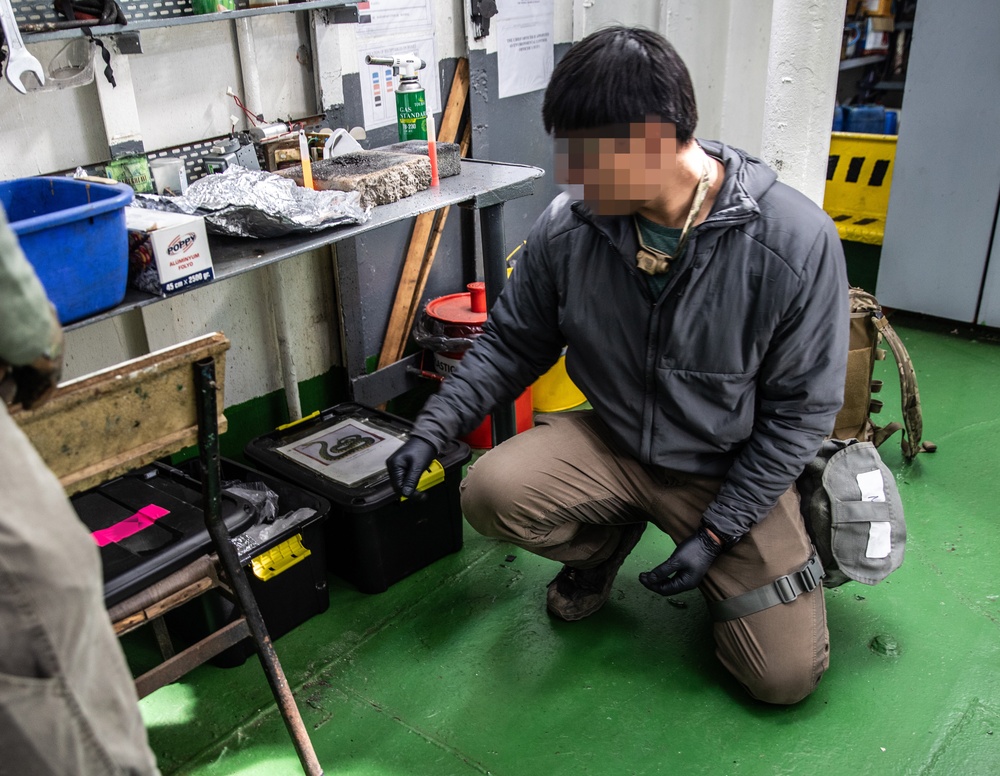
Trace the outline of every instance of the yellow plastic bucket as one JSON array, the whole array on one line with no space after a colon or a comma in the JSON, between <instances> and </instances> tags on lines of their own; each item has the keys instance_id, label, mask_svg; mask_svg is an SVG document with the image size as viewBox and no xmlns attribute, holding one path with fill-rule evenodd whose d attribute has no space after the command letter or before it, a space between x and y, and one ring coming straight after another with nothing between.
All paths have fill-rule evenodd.
<instances>
[{"instance_id":1,"label":"yellow plastic bucket","mask_svg":"<svg viewBox=\"0 0 1000 776\"><path fill-rule=\"evenodd\" d=\"M532 387L532 405L535 412L557 412L574 408L587 401L585 395L580 391L567 374L565 363L565 352L555 364L544 374L538 378Z\"/></svg>"}]
</instances>

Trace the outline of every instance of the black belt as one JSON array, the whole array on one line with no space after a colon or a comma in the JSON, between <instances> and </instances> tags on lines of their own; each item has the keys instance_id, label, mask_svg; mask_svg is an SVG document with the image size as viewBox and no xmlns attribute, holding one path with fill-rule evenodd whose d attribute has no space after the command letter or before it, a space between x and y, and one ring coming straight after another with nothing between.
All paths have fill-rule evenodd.
<instances>
[{"instance_id":1,"label":"black belt","mask_svg":"<svg viewBox=\"0 0 1000 776\"><path fill-rule=\"evenodd\" d=\"M731 598L709 603L709 608L714 620L720 622L741 618L777 605L791 603L799 596L815 589L820 583L825 574L817 554L814 553L802 569L781 577L768 584Z\"/></svg>"}]
</instances>

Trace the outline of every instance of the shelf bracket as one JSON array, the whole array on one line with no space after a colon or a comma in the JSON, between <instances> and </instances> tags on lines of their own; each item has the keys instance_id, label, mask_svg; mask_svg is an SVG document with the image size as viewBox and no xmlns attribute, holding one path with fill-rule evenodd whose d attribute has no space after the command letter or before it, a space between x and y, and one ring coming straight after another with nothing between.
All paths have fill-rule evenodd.
<instances>
[{"instance_id":1,"label":"shelf bracket","mask_svg":"<svg viewBox=\"0 0 1000 776\"><path fill-rule=\"evenodd\" d=\"M119 54L125 55L142 54L143 52L141 43L140 32L136 30L132 30L114 34L112 39Z\"/></svg>"},{"instance_id":2,"label":"shelf bracket","mask_svg":"<svg viewBox=\"0 0 1000 776\"><path fill-rule=\"evenodd\" d=\"M356 5L348 5L318 10L322 17L323 22L328 25L345 24L356 24L359 20L359 13Z\"/></svg>"}]
</instances>

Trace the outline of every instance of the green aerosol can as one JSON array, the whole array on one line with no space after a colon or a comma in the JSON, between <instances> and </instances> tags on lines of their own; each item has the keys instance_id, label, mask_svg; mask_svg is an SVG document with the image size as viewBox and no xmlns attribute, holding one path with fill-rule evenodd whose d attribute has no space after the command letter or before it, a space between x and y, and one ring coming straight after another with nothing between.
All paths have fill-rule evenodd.
<instances>
[{"instance_id":1,"label":"green aerosol can","mask_svg":"<svg viewBox=\"0 0 1000 776\"><path fill-rule=\"evenodd\" d=\"M395 87L396 99L398 134L400 142L411 140L427 140L427 110L425 92L417 77L417 71L426 67L426 63L413 52L389 57L366 56L366 63L370 65L391 66L397 78Z\"/></svg>"}]
</instances>

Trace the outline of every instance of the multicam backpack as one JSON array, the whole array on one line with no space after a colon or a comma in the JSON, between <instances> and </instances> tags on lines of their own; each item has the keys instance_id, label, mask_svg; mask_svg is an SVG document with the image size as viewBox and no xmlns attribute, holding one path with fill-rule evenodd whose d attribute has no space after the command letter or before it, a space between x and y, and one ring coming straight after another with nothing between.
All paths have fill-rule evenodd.
<instances>
[{"instance_id":1,"label":"multicam backpack","mask_svg":"<svg viewBox=\"0 0 1000 776\"><path fill-rule=\"evenodd\" d=\"M834 587L853 579L873 586L902 564L906 533L902 505L892 472L882 462L876 448L901 428L905 432L900 444L905 458L911 461L919 452L934 452L934 444L921 441L923 419L914 369L907 350L885 317L875 296L859 288L850 289L851 329L844 405L836 419L834 432L798 480L802 511L825 572L824 587ZM892 351L899 373L903 421L879 426L870 417L881 411L884 403L871 397L882 389L882 381L872 379L874 363L887 355L879 346L883 339Z\"/></svg>"},{"instance_id":2,"label":"multicam backpack","mask_svg":"<svg viewBox=\"0 0 1000 776\"><path fill-rule=\"evenodd\" d=\"M898 430L904 429L901 446L905 459L912 460L920 451L933 452L935 445L921 441L922 419L920 399L912 362L904 345L884 315L877 298L860 288L850 288L851 317L850 322L851 329L844 403L836 419L833 438L843 440L854 439L872 443L877 448ZM883 339L892 351L899 373L903 422L893 422L883 426L875 425L870 416L883 410L883 402L871 397L882 389L883 381L871 379L875 362L886 358L886 351L879 347Z\"/></svg>"}]
</instances>

